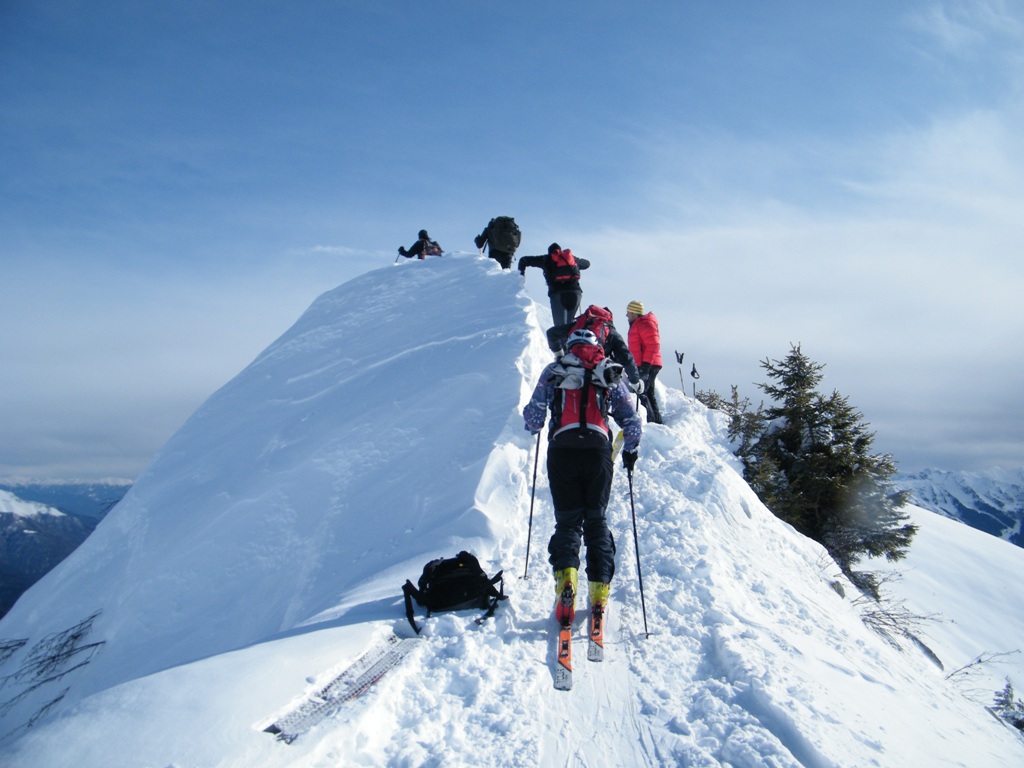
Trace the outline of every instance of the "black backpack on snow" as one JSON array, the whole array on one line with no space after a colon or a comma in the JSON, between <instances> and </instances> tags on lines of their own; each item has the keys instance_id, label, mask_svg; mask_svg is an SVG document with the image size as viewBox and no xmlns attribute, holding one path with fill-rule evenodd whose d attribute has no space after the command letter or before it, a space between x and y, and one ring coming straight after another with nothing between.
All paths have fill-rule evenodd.
<instances>
[{"instance_id":1,"label":"black backpack on snow","mask_svg":"<svg viewBox=\"0 0 1024 768\"><path fill-rule=\"evenodd\" d=\"M511 254L515 252L521 242L521 232L513 217L500 216L493 219L489 224L487 230L487 238L491 249Z\"/></svg>"},{"instance_id":2,"label":"black backpack on snow","mask_svg":"<svg viewBox=\"0 0 1024 768\"><path fill-rule=\"evenodd\" d=\"M491 578L484 572L475 556L462 550L456 557L432 560L425 565L417 587L407 580L403 589L407 617L415 632L419 635L420 629L415 622L412 600L427 608L427 618L435 611L454 610L473 608L487 609L486 613L476 621L481 622L493 614L499 602L507 598L503 591L503 570Z\"/></svg>"}]
</instances>

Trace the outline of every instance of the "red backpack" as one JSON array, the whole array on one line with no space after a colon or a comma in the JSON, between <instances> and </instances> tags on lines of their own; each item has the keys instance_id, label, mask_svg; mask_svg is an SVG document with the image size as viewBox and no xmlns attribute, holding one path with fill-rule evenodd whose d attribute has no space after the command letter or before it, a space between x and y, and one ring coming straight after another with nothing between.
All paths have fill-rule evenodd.
<instances>
[{"instance_id":1,"label":"red backpack","mask_svg":"<svg viewBox=\"0 0 1024 768\"><path fill-rule=\"evenodd\" d=\"M579 281L580 277L580 271L574 256L570 249L561 249L553 252L549 255L553 265L551 276L554 283L560 286L564 286L573 281Z\"/></svg>"},{"instance_id":2,"label":"red backpack","mask_svg":"<svg viewBox=\"0 0 1024 768\"><path fill-rule=\"evenodd\" d=\"M588 330L595 334L602 349L606 344L610 329L613 325L611 312L595 305L590 305L574 322L569 329L567 338L576 330Z\"/></svg>"}]
</instances>

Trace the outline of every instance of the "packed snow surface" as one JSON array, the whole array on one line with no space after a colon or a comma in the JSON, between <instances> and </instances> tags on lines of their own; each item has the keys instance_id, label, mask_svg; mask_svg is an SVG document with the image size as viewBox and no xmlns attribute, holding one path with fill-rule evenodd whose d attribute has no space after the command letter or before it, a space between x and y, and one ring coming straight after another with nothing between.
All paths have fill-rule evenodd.
<instances>
[{"instance_id":1,"label":"packed snow surface","mask_svg":"<svg viewBox=\"0 0 1024 768\"><path fill-rule=\"evenodd\" d=\"M864 624L862 607L823 550L772 516L743 481L725 438L723 419L670 386L659 390L666 424L646 428L632 487L620 470L608 512L618 548L603 664L586 661L580 606L573 691L554 691L553 586L545 556L552 518L543 459L537 476L528 562L526 558L536 442L523 428L520 411L550 355L542 338L549 316L521 288L519 277L478 256L447 256L373 271L320 297L290 330L205 403L171 440L85 544L25 595L0 626L0 764L19 767L436 765L935 766L1003 766L1024 764L1024 742L957 686L929 654L907 638L886 639ZM328 683L383 637L414 634L404 618L400 585L418 577L424 562L472 550L490 573L504 568L507 601L482 625L475 610L431 616L411 653L369 690L288 745L262 730ZM977 573L969 594L953 579L929 606L975 602L970 620L998 624L1021 606L1024 551L987 536L998 557L972 537L972 564L946 558L956 541L944 536L916 565L918 573L947 566ZM954 638L943 638L944 651L969 654ZM1019 634L988 650L1019 648ZM584 296L603 306L626 298Z\"/></svg>"}]
</instances>

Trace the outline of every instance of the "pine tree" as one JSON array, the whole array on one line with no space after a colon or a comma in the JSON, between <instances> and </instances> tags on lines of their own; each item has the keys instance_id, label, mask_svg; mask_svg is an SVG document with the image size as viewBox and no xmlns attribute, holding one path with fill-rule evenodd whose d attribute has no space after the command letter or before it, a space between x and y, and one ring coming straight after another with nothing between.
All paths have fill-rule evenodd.
<instances>
[{"instance_id":1,"label":"pine tree","mask_svg":"<svg viewBox=\"0 0 1024 768\"><path fill-rule=\"evenodd\" d=\"M904 556L916 531L900 509L907 501L907 493L896 489L890 478L897 472L891 455L875 455L870 452L874 437L859 413L836 391L826 398L817 392L824 366L813 362L795 345L784 360L762 361L770 381L759 386L774 402L756 420L765 427L759 439L743 444L738 452L744 462L746 480L771 510L802 533L823 544L847 576L860 588L877 597L879 587L872 574L854 572L854 567L866 554L896 560Z\"/></svg>"},{"instance_id":2,"label":"pine tree","mask_svg":"<svg viewBox=\"0 0 1024 768\"><path fill-rule=\"evenodd\" d=\"M1006 687L995 695L993 708L999 716L1019 730L1024 730L1024 702L1016 698L1011 681L1007 679Z\"/></svg>"}]
</instances>

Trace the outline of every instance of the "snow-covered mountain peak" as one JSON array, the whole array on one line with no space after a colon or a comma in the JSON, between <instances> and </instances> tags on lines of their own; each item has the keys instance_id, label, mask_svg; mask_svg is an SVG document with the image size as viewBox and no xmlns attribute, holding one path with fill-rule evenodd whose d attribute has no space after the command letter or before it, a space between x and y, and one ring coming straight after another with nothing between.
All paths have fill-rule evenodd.
<instances>
[{"instance_id":1,"label":"snow-covered mountain peak","mask_svg":"<svg viewBox=\"0 0 1024 768\"><path fill-rule=\"evenodd\" d=\"M823 550L772 516L742 480L726 443L722 417L672 388L663 391L665 424L647 426L632 487L619 471L608 513L618 550L603 664L577 659L577 685L568 693L553 690L552 586L544 548L553 526L543 460L532 496L535 441L522 429L521 409L549 355L542 335L547 312L521 292L518 277L475 255L415 261L369 273L320 297L290 330L206 402L169 442L88 542L25 595L0 627L0 734L12 765L129 765L306 766L343 764L604 765L1008 765L1024 755L1016 736L945 680L941 670L909 642L898 648L864 625L860 608L833 587L843 580ZM472 550L490 573L504 568L509 599L481 626L466 612L433 616L409 657L366 694L288 746L262 729L321 688L385 634L411 634L401 606L401 583L416 578L427 559Z\"/></svg>"},{"instance_id":2,"label":"snow-covered mountain peak","mask_svg":"<svg viewBox=\"0 0 1024 768\"><path fill-rule=\"evenodd\" d=\"M896 479L900 486L910 491L915 504L960 521L1024 548L1024 469L1008 470L994 468L986 471L974 472L954 472L932 469L916 473L899 475Z\"/></svg>"},{"instance_id":3,"label":"snow-covered mountain peak","mask_svg":"<svg viewBox=\"0 0 1024 768\"><path fill-rule=\"evenodd\" d=\"M41 515L58 516L64 516L61 511L49 506L35 502L27 501L19 498L13 493L0 489L0 514L10 514L22 517L33 517Z\"/></svg>"}]
</instances>

